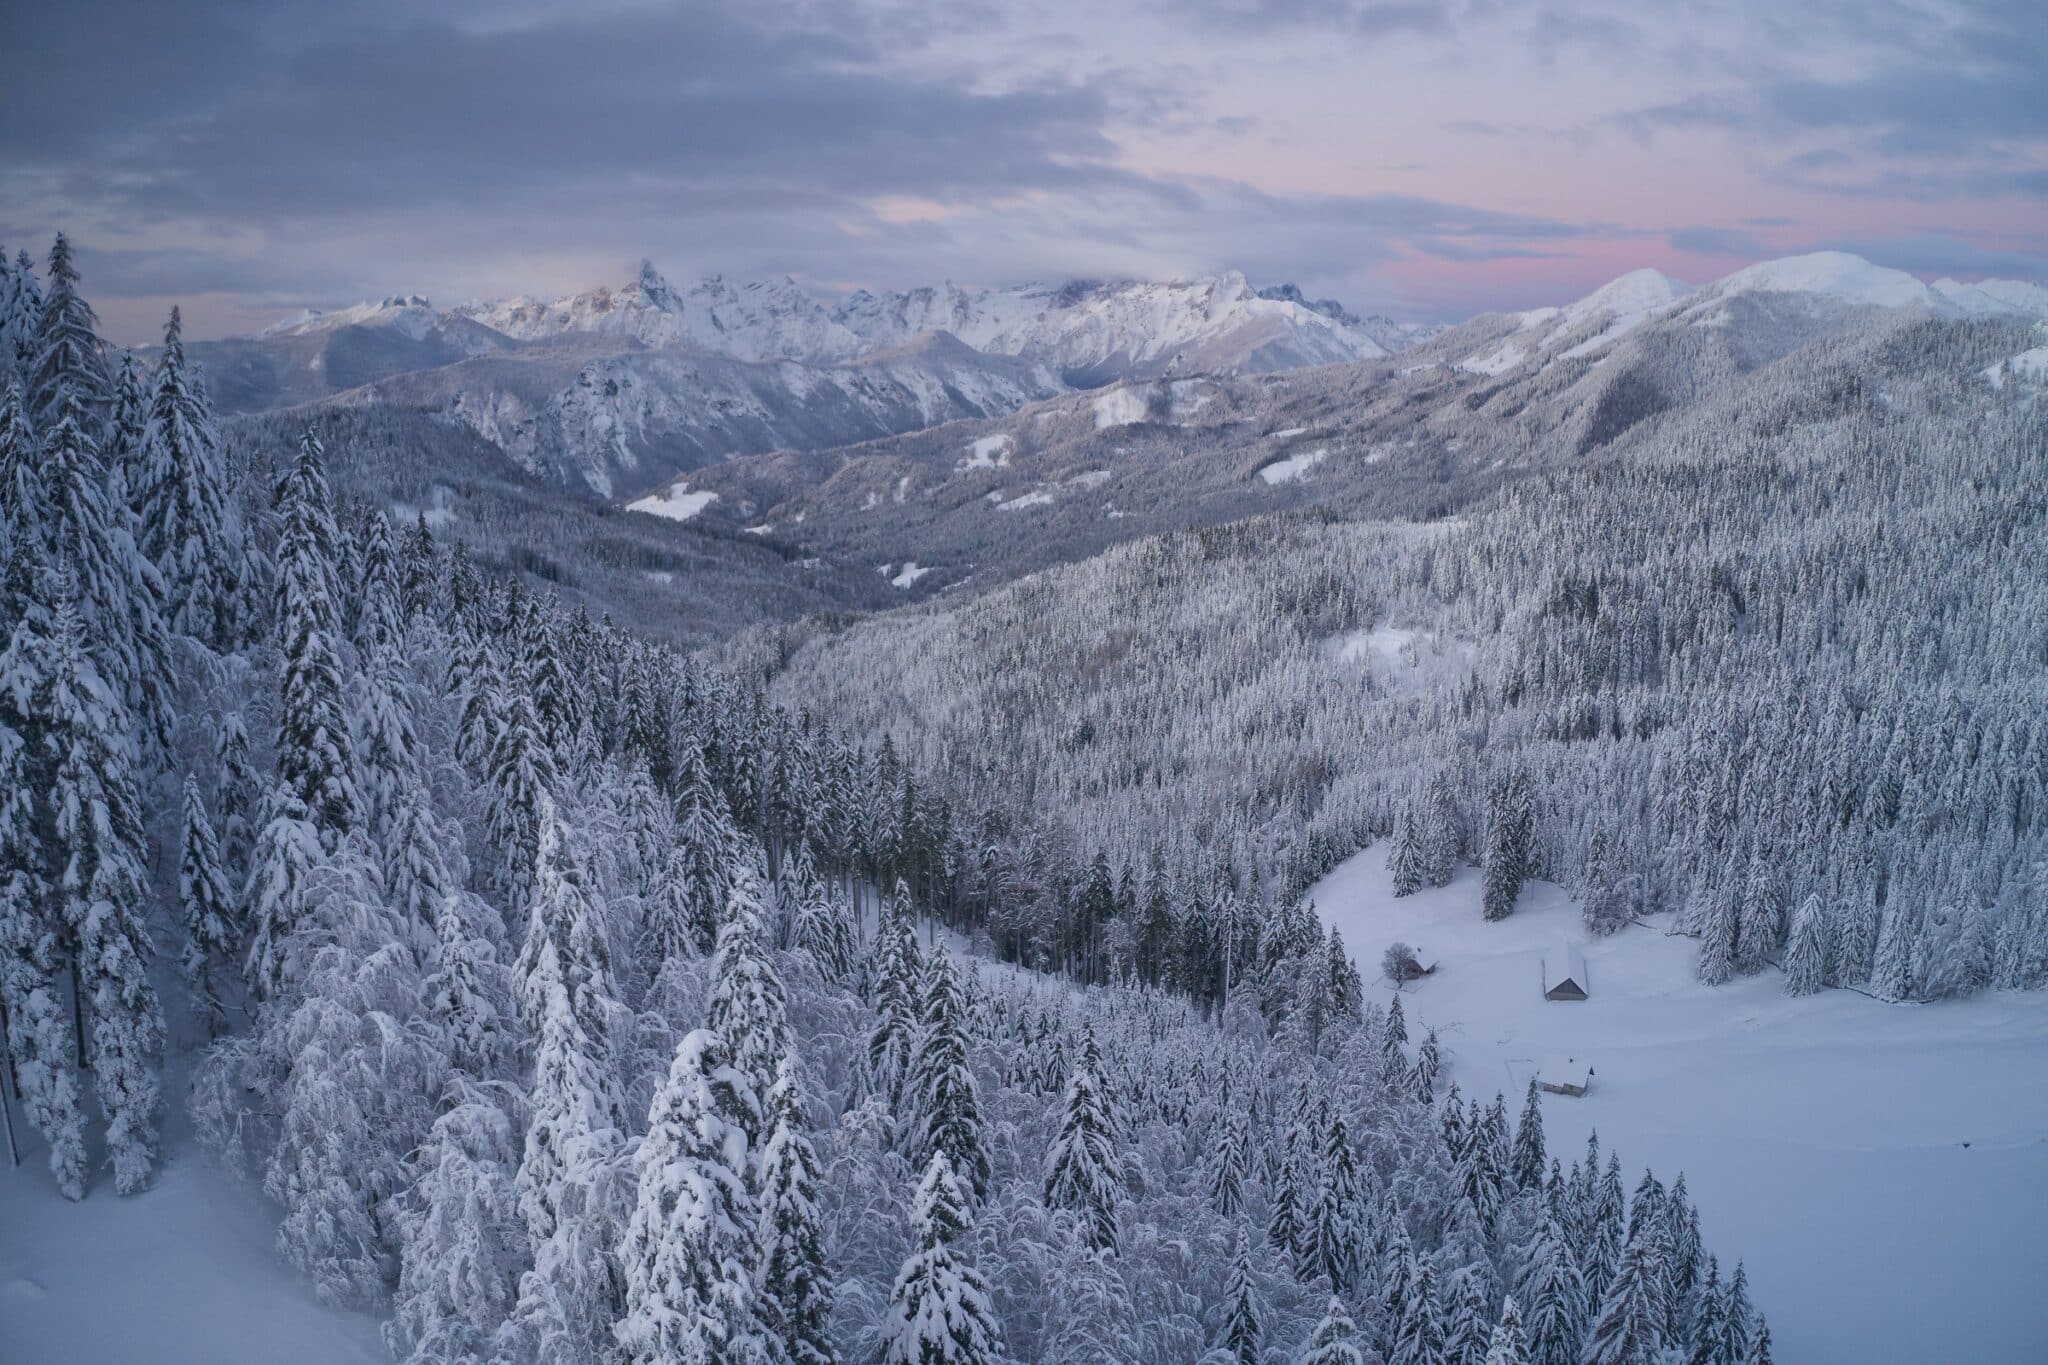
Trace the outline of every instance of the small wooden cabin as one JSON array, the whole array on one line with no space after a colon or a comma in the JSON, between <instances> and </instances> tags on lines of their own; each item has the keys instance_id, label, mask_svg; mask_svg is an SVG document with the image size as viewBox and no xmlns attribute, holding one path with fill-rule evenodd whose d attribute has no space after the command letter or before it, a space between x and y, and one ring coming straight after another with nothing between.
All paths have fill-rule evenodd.
<instances>
[{"instance_id":1,"label":"small wooden cabin","mask_svg":"<svg viewBox=\"0 0 2048 1365\"><path fill-rule=\"evenodd\" d=\"M1591 1066L1576 1058L1564 1057L1545 1060L1536 1077L1538 1087L1545 1092L1573 1097L1582 1097L1587 1093L1593 1073Z\"/></svg>"},{"instance_id":2,"label":"small wooden cabin","mask_svg":"<svg viewBox=\"0 0 2048 1365\"><path fill-rule=\"evenodd\" d=\"M1543 956L1542 985L1544 997L1552 1001L1584 1001L1588 999L1590 980L1583 954L1575 948L1567 946Z\"/></svg>"}]
</instances>

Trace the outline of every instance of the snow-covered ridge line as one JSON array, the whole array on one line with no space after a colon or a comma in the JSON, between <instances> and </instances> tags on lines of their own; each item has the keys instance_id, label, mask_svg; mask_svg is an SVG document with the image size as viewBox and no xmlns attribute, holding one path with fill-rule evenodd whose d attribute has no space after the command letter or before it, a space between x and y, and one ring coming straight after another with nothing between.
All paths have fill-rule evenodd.
<instances>
[{"instance_id":1,"label":"snow-covered ridge line","mask_svg":"<svg viewBox=\"0 0 2048 1365\"><path fill-rule=\"evenodd\" d=\"M449 319L489 330L511 343L583 335L615 336L650 347L683 347L751 361L848 362L895 349L941 331L986 354L1024 358L1097 383L1109 378L1228 369L1265 370L1379 357L1395 346L1424 334L1385 319L1357 319L1329 299L1310 303L1291 287L1260 292L1238 271L1171 281L1079 282L970 290L951 283L879 294L862 290L836 301L819 298L794 280L730 281L717 274L680 289L648 263L631 283L545 300L522 298L466 303L438 313L420 296L387 299L325 314L309 312L267 329L264 336L293 336L357 325L397 326L417 333Z\"/></svg>"}]
</instances>

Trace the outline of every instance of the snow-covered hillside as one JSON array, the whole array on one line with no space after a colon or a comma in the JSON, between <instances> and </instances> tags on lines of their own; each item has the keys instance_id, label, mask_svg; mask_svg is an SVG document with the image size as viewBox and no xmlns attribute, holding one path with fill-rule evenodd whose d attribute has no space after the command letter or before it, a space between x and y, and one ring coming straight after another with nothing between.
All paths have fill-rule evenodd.
<instances>
[{"instance_id":1,"label":"snow-covered hillside","mask_svg":"<svg viewBox=\"0 0 2048 1365\"><path fill-rule=\"evenodd\" d=\"M1497 378L1537 361L1534 368L1601 353L1622 336L1655 319L1673 315L1696 325L1727 325L1732 302L1750 297L1787 297L1818 306L1826 316L1847 308L1918 309L1943 318L1986 317L2048 318L2048 289L2023 281L1988 279L1967 285L1947 278L1929 286L1905 271L1884 267L1846 252L1820 252L1759 262L1697 289L1651 268L1629 272L1571 303L1503 315L1508 325L1480 331L1481 343L1449 361L1458 370Z\"/></svg>"},{"instance_id":2,"label":"snow-covered hillside","mask_svg":"<svg viewBox=\"0 0 2048 1365\"><path fill-rule=\"evenodd\" d=\"M1595 1071L1586 1096L1548 1101L1545 1124L1555 1152L1570 1157L1592 1130L1665 1176L1684 1170L1709 1234L1725 1256L1744 1258L1759 1296L1768 1303L1780 1359L1813 1364L1943 1360L2018 1365L2048 1359L2048 1317L2041 1310L2037 1281L2048 1260L2048 1087L2048 999L2037 993L1992 995L1931 1005L1889 1005L1845 989L1792 1000L1776 970L1722 987L1705 987L1693 973L1696 944L1653 923L1588 942L1576 905L1555 885L1528 883L1511 918L1492 924L1480 918L1480 874L1464 869L1448 887L1393 898L1384 843L1352 857L1308 892L1325 922L1340 930L1379 1002L1392 995L1376 964L1390 941L1409 942L1437 972L1402 993L1411 1022L1441 1029L1453 1079L1468 1095L1517 1094L1552 1059L1575 1058ZM1591 978L1586 1002L1548 1002L1541 995L1542 958L1568 944L1582 950Z\"/></svg>"}]
</instances>

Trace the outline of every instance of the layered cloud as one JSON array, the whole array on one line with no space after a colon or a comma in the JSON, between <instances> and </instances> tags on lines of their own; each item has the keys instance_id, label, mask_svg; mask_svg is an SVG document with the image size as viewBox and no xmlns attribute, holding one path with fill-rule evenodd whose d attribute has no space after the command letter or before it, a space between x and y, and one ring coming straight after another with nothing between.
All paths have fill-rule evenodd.
<instances>
[{"instance_id":1,"label":"layered cloud","mask_svg":"<svg viewBox=\"0 0 2048 1365\"><path fill-rule=\"evenodd\" d=\"M132 333L171 295L200 295L202 326L221 331L291 307L403 290L454 294L581 287L647 254L676 271L791 272L823 286L1238 269L1375 305L1438 313L1552 297L1645 261L1699 276L1722 262L1851 238L1900 263L1983 260L2037 274L2048 251L2048 31L2019 4L1610 7L1304 0L1210 0L1116 8L1063 0L1020 6L881 0L445 3L80 0L11 10L0 54L0 240L18 246L63 226L78 236L104 314Z\"/></svg>"}]
</instances>

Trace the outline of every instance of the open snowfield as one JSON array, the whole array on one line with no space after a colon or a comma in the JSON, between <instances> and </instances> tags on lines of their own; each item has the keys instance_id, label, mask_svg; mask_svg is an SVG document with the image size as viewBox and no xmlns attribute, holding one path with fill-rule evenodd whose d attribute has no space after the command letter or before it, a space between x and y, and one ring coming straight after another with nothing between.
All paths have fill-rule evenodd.
<instances>
[{"instance_id":1,"label":"open snowfield","mask_svg":"<svg viewBox=\"0 0 2048 1365\"><path fill-rule=\"evenodd\" d=\"M233 1182L192 1145L181 1115L172 1115L162 1170L154 1187L137 1196L117 1198L109 1172L98 1171L85 1200L75 1205L62 1200L42 1163L48 1151L37 1136L23 1132L25 1164L11 1169L0 1145L0 1362L17 1365L388 1365L389 1359L372 1318L322 1307L275 1250L277 1212L254 1191Z\"/></svg>"},{"instance_id":2,"label":"open snowfield","mask_svg":"<svg viewBox=\"0 0 2048 1365\"><path fill-rule=\"evenodd\" d=\"M1694 941L1637 925L1606 941L1585 942L1576 905L1555 885L1530 883L1511 918L1493 925L1479 918L1480 873L1463 868L1450 886L1394 899L1381 843L1344 863L1310 891L1325 922L1338 927L1381 1004L1392 995L1377 966L1387 943L1405 939L1439 970L1405 991L1410 1028L1435 1027L1453 1060L1448 1073L1470 1097L1506 1090L1512 1109L1537 1064L1564 1053L1590 1061L1597 1075L1584 1099L1546 1097L1546 1137L1567 1165L1593 1128L1623 1159L1630 1187L1646 1164L1668 1179L1683 1170L1715 1251L1747 1262L1758 1304L1769 1316L1778 1358L1789 1363L1970 1362L1974 1365L2039 1365L2048 1355L2048 996L1998 993L1937 1005L1889 1005L1843 990L1790 1000L1776 971L1713 989L1693 977ZM1580 1004L1544 1001L1539 984L1541 954L1566 942L1584 945L1592 998Z\"/></svg>"}]
</instances>

